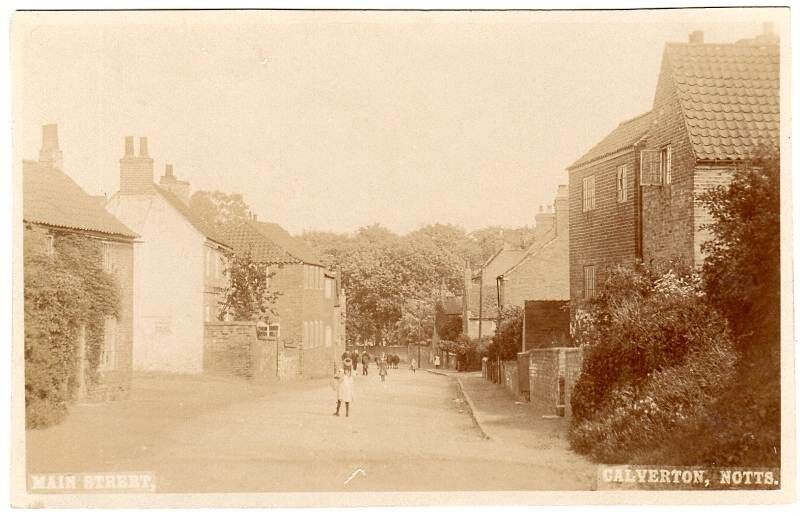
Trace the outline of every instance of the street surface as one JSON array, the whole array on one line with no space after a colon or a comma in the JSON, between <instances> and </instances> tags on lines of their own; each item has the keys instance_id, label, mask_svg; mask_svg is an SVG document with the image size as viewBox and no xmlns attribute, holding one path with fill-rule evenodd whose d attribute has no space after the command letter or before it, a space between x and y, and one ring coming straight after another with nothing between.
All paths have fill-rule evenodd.
<instances>
[{"instance_id":1,"label":"street surface","mask_svg":"<svg viewBox=\"0 0 800 516\"><path fill-rule=\"evenodd\" d=\"M28 431L28 473L153 471L159 492L330 491L491 490L540 490L591 489L594 467L567 450L562 427L539 428L534 420L529 432L516 419L509 439L487 440L482 437L463 400L459 399L454 378L406 369L392 369L384 386L374 372L366 377L357 374L350 417L334 417L335 395L330 380L295 381L258 385L242 381L207 378L145 376L135 378L131 401L76 406L63 424L44 430ZM500 417L492 425L504 425Z\"/></svg>"}]
</instances>

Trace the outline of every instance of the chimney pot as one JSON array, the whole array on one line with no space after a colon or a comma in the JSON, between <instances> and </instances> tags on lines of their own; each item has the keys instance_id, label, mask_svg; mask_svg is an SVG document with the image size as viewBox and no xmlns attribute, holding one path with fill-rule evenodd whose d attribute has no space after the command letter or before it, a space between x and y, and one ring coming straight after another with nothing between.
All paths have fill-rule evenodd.
<instances>
[{"instance_id":1,"label":"chimney pot","mask_svg":"<svg viewBox=\"0 0 800 516\"><path fill-rule=\"evenodd\" d=\"M125 156L127 157L134 156L134 137L132 136L126 136L125 139Z\"/></svg>"},{"instance_id":2,"label":"chimney pot","mask_svg":"<svg viewBox=\"0 0 800 516\"><path fill-rule=\"evenodd\" d=\"M62 164L63 154L59 148L58 137L57 124L48 124L42 126L42 145L39 154L39 162L44 165L61 170Z\"/></svg>"},{"instance_id":3,"label":"chimney pot","mask_svg":"<svg viewBox=\"0 0 800 516\"><path fill-rule=\"evenodd\" d=\"M696 44L703 44L704 42L704 32L700 30L697 30L690 33L689 38L689 43Z\"/></svg>"},{"instance_id":4,"label":"chimney pot","mask_svg":"<svg viewBox=\"0 0 800 516\"><path fill-rule=\"evenodd\" d=\"M139 153L139 157L149 157L148 153L147 138L148 137L140 137Z\"/></svg>"}]
</instances>

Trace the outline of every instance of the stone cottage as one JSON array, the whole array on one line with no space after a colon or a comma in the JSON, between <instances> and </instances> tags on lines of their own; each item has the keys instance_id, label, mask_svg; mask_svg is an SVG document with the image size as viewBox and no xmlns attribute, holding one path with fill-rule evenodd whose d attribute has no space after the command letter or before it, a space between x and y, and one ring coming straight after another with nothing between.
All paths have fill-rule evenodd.
<instances>
[{"instance_id":1,"label":"stone cottage","mask_svg":"<svg viewBox=\"0 0 800 516\"><path fill-rule=\"evenodd\" d=\"M254 216L250 220L235 222L224 231L224 237L232 246L236 253L250 251L253 260L267 267L268 272L273 274L270 280L270 288L280 293L276 303L276 315L269 330L284 348L299 349L297 375L308 378L329 376L345 348L344 322L346 302L336 274L326 269L321 260L313 250L299 239L292 236L277 224L259 221Z\"/></svg>"},{"instance_id":2,"label":"stone cottage","mask_svg":"<svg viewBox=\"0 0 800 516\"><path fill-rule=\"evenodd\" d=\"M230 250L223 240L194 213L185 202L188 198L188 187L174 180L172 167L168 166L160 185L155 184L153 160L148 153L147 138L140 138L139 153L135 154L133 137L125 137L125 154L120 160L120 190L111 197L106 208L142 237L135 253L134 332L136 345L134 349L134 368L138 370L183 373L200 373L203 369L203 351L204 323L216 320L222 291L228 283L224 272L227 266L225 256Z\"/></svg>"},{"instance_id":3,"label":"stone cottage","mask_svg":"<svg viewBox=\"0 0 800 516\"><path fill-rule=\"evenodd\" d=\"M97 382L89 384L87 372L89 367L85 358L79 365L79 397L85 399L114 399L127 397L130 391L132 372L132 351L134 346L133 323L134 249L136 234L104 209L102 203L85 191L62 171L62 152L59 148L57 125L43 126L43 142L38 161L24 161L22 177L23 199L23 236L27 245L39 246L49 255L57 253L57 240L68 234L99 242L102 249L103 269L115 278L120 291L119 316L105 318L103 345L98 365Z\"/></svg>"}]
</instances>

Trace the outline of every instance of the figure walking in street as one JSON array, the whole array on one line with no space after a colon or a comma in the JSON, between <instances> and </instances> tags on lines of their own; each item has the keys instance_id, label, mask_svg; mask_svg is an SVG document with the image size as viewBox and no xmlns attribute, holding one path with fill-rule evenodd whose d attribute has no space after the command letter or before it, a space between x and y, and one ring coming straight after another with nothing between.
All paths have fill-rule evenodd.
<instances>
[{"instance_id":1,"label":"figure walking in street","mask_svg":"<svg viewBox=\"0 0 800 516\"><path fill-rule=\"evenodd\" d=\"M368 375L368 371L370 358L369 354L366 351L362 356L362 375Z\"/></svg>"},{"instance_id":2,"label":"figure walking in street","mask_svg":"<svg viewBox=\"0 0 800 516\"><path fill-rule=\"evenodd\" d=\"M411 371L415 373L416 367L417 367L416 360L417 359L412 358L410 364Z\"/></svg>"},{"instance_id":3,"label":"figure walking in street","mask_svg":"<svg viewBox=\"0 0 800 516\"><path fill-rule=\"evenodd\" d=\"M342 401L345 405L345 413L346 417L349 417L349 409L353 394L353 388L352 363L349 358L345 360L345 364L343 370L338 371L335 377L335 381L337 396L336 410L334 415L339 417Z\"/></svg>"},{"instance_id":4,"label":"figure walking in street","mask_svg":"<svg viewBox=\"0 0 800 516\"><path fill-rule=\"evenodd\" d=\"M385 360L380 361L379 370L379 374L381 378L381 383L385 385L385 380L386 376L388 373Z\"/></svg>"},{"instance_id":5,"label":"figure walking in street","mask_svg":"<svg viewBox=\"0 0 800 516\"><path fill-rule=\"evenodd\" d=\"M439 355L436 355L434 361L435 368L438 369L440 368L440 364L441 364Z\"/></svg>"}]
</instances>

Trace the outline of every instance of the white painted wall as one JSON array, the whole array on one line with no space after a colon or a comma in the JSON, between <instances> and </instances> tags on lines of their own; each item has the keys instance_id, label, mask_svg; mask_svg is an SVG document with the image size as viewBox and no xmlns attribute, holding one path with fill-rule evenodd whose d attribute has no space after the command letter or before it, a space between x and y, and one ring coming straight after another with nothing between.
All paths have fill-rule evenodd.
<instances>
[{"instance_id":1,"label":"white painted wall","mask_svg":"<svg viewBox=\"0 0 800 516\"><path fill-rule=\"evenodd\" d=\"M109 200L107 209L140 236L141 243L136 244L134 251L134 326L133 361L135 370L186 373L202 373L204 318L203 298L204 282L204 247L206 238L159 195L117 195Z\"/></svg>"}]
</instances>

